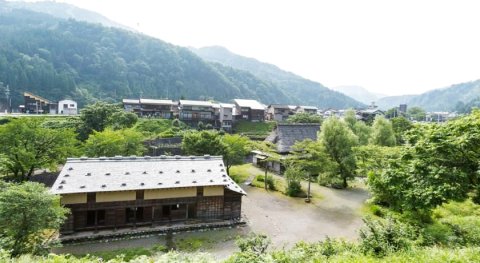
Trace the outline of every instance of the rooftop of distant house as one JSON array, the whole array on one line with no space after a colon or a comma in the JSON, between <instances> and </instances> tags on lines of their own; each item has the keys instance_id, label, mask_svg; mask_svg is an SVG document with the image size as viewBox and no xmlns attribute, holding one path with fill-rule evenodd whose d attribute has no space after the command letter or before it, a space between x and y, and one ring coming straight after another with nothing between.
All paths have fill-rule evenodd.
<instances>
[{"instance_id":1,"label":"rooftop of distant house","mask_svg":"<svg viewBox=\"0 0 480 263\"><path fill-rule=\"evenodd\" d=\"M299 123L293 124L285 124L279 123L274 131L273 130L265 140L276 144L278 153L287 153L291 151L291 147L297 142L302 141L306 139L317 140L317 135L320 130L320 124L303 124Z\"/></svg>"},{"instance_id":2,"label":"rooftop of distant house","mask_svg":"<svg viewBox=\"0 0 480 263\"><path fill-rule=\"evenodd\" d=\"M242 99L234 99L234 101L238 106L246 108L249 108L253 110L265 110L265 105L262 104L256 100Z\"/></svg>"},{"instance_id":3,"label":"rooftop of distant house","mask_svg":"<svg viewBox=\"0 0 480 263\"><path fill-rule=\"evenodd\" d=\"M209 101L205 101L189 100L181 100L179 101L180 105L189 106L202 106L213 107L214 105L213 103Z\"/></svg>"}]
</instances>

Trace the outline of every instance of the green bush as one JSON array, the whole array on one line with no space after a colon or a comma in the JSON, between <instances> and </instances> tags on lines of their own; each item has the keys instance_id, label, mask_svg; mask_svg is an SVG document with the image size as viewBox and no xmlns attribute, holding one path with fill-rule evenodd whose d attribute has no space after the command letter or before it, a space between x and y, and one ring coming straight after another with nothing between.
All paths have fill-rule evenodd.
<instances>
[{"instance_id":1,"label":"green bush","mask_svg":"<svg viewBox=\"0 0 480 263\"><path fill-rule=\"evenodd\" d=\"M276 185L275 181L271 176L267 176L267 187L269 190L276 191ZM265 181L265 176L263 175L258 175L255 177L255 181L264 183ZM254 186L260 187L264 187L264 184L260 185L261 184L254 184Z\"/></svg>"},{"instance_id":2,"label":"green bush","mask_svg":"<svg viewBox=\"0 0 480 263\"><path fill-rule=\"evenodd\" d=\"M382 257L391 253L408 249L415 245L414 241L418 238L413 227L402 223L390 217L389 218L376 220L368 217L364 219L365 226L360 231L360 248L364 254Z\"/></svg>"}]
</instances>

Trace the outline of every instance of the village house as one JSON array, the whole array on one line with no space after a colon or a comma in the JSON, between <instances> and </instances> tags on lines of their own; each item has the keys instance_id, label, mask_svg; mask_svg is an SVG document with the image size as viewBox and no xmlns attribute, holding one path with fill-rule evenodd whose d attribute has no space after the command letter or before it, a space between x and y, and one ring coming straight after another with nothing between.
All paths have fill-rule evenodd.
<instances>
[{"instance_id":1,"label":"village house","mask_svg":"<svg viewBox=\"0 0 480 263\"><path fill-rule=\"evenodd\" d=\"M318 114L318 108L313 106L297 106L295 112L297 113L301 113L316 114L314 115Z\"/></svg>"},{"instance_id":2,"label":"village house","mask_svg":"<svg viewBox=\"0 0 480 263\"><path fill-rule=\"evenodd\" d=\"M295 110L293 110L287 105L276 104L272 104L267 107L266 114L266 120L275 121L280 121L278 122L286 121L287 118L295 113Z\"/></svg>"},{"instance_id":3,"label":"village house","mask_svg":"<svg viewBox=\"0 0 480 263\"><path fill-rule=\"evenodd\" d=\"M213 125L215 121L214 106L213 102L207 101L184 100L180 100L178 104L179 106L179 119L185 122L190 123L197 123L201 121L206 124L209 123Z\"/></svg>"},{"instance_id":4,"label":"village house","mask_svg":"<svg viewBox=\"0 0 480 263\"><path fill-rule=\"evenodd\" d=\"M259 102L255 100L241 99L234 99L235 109L235 120L245 120L255 122L261 122L265 120L265 106Z\"/></svg>"},{"instance_id":5,"label":"village house","mask_svg":"<svg viewBox=\"0 0 480 263\"><path fill-rule=\"evenodd\" d=\"M307 139L315 141L317 140L318 133L320 130L320 124L309 124L297 123L293 124L279 123L277 126L269 135L265 140L266 141L275 144L277 153L283 156L287 155L292 151L292 147L295 143L303 141ZM267 154L256 151L253 157L253 165L264 166L263 161L267 156ZM278 173L282 173L284 169L283 165L279 162L269 162L269 168Z\"/></svg>"},{"instance_id":6,"label":"village house","mask_svg":"<svg viewBox=\"0 0 480 263\"><path fill-rule=\"evenodd\" d=\"M175 103L171 100L164 99L160 100L152 99L123 99L123 103L125 111L132 112L136 114L140 117L155 117L160 118L169 119L173 118L173 114Z\"/></svg>"},{"instance_id":7,"label":"village house","mask_svg":"<svg viewBox=\"0 0 480 263\"><path fill-rule=\"evenodd\" d=\"M78 113L78 111L77 102L76 102L72 100L62 100L58 102L58 114L67 115L77 115Z\"/></svg>"},{"instance_id":8,"label":"village house","mask_svg":"<svg viewBox=\"0 0 480 263\"><path fill-rule=\"evenodd\" d=\"M220 106L219 111L219 122L220 128L224 130L229 132L232 131L233 119L233 109L235 106L234 104L220 103L219 106Z\"/></svg>"},{"instance_id":9,"label":"village house","mask_svg":"<svg viewBox=\"0 0 480 263\"><path fill-rule=\"evenodd\" d=\"M232 221L239 220L241 216L241 198L245 193L228 175L221 156L207 156L137 157L131 157L69 158L52 187L50 192L61 196L61 203L71 211L61 230L62 235L86 230L95 231L103 229L132 228L143 226L159 226L187 222L191 223Z\"/></svg>"}]
</instances>

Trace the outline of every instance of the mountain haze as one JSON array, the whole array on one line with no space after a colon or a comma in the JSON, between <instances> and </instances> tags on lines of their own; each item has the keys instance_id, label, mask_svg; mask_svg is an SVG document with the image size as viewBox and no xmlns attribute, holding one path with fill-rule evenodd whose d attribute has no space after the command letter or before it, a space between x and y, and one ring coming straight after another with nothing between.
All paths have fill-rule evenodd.
<instances>
[{"instance_id":1,"label":"mountain haze","mask_svg":"<svg viewBox=\"0 0 480 263\"><path fill-rule=\"evenodd\" d=\"M338 86L336 87L332 87L333 90L340 92L365 104L370 104L385 96L376 94L371 92L364 88L359 86Z\"/></svg>"},{"instance_id":2,"label":"mountain haze","mask_svg":"<svg viewBox=\"0 0 480 263\"><path fill-rule=\"evenodd\" d=\"M206 60L223 64L230 67L247 71L259 78L268 81L281 89L285 95L297 99L298 103L317 106L321 108L339 108L360 107L365 105L341 93L328 89L321 84L301 77L290 72L285 71L272 64L264 63L252 58L244 57L233 53L223 47L215 46L197 49L193 48L190 49L195 53Z\"/></svg>"},{"instance_id":3,"label":"mountain haze","mask_svg":"<svg viewBox=\"0 0 480 263\"><path fill-rule=\"evenodd\" d=\"M426 92L419 95L394 96L382 98L376 102L378 106L384 109L388 109L397 106L401 103L406 103L410 107L416 106L421 107L428 111L455 111L457 104L467 104L480 96L480 80L474 81L451 85L451 86Z\"/></svg>"}]
</instances>

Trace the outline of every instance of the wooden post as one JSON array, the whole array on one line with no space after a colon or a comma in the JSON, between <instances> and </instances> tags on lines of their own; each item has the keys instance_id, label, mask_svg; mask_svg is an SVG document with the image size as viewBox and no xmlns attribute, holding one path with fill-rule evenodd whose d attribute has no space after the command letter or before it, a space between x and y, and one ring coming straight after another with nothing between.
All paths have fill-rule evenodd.
<instances>
[{"instance_id":1,"label":"wooden post","mask_svg":"<svg viewBox=\"0 0 480 263\"><path fill-rule=\"evenodd\" d=\"M310 188L311 182L310 174L308 174L308 184L307 199L306 197L305 202L309 203L311 202L310 198L311 186Z\"/></svg>"}]
</instances>

